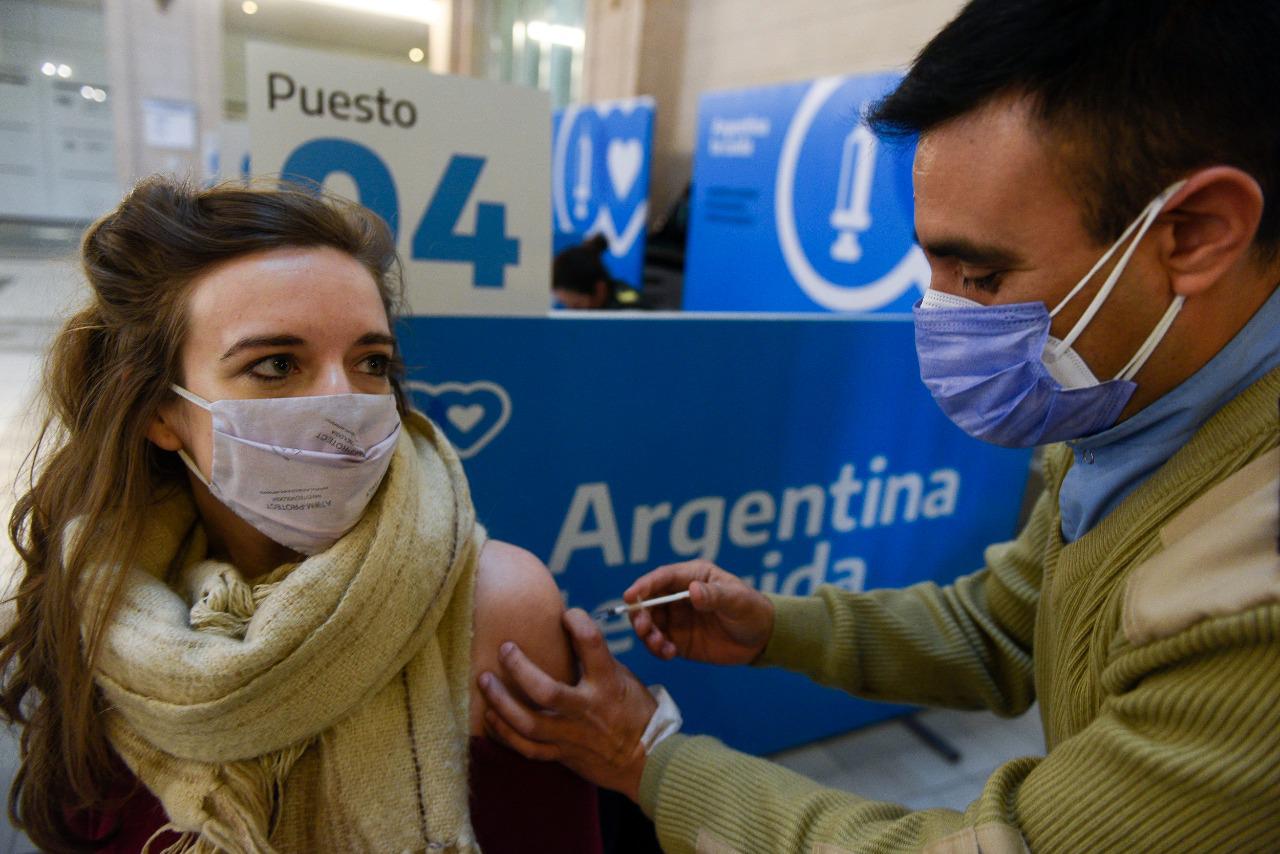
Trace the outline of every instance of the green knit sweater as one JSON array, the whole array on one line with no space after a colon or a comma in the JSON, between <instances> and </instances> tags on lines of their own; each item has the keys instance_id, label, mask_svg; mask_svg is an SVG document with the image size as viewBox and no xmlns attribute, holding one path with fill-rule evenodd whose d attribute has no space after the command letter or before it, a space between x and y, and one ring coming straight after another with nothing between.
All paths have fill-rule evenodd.
<instances>
[{"instance_id":1,"label":"green knit sweater","mask_svg":"<svg viewBox=\"0 0 1280 854\"><path fill-rule=\"evenodd\" d=\"M1265 376L1212 417L1182 449L1085 536L1065 546L1059 532L1058 491L1072 459L1068 449L1056 446L1046 454L1046 489L1018 539L986 550L986 567L943 588L928 583L855 595L827 586L810 597L775 597L776 628L760 664L781 666L870 699L1020 714L1039 697L1048 755L1015 759L996 770L967 811L909 809L822 787L777 765L729 749L710 737L673 736L658 746L647 762L639 798L668 852L1005 851L1280 851L1280 557L1277 553L1280 369Z\"/></svg>"}]
</instances>

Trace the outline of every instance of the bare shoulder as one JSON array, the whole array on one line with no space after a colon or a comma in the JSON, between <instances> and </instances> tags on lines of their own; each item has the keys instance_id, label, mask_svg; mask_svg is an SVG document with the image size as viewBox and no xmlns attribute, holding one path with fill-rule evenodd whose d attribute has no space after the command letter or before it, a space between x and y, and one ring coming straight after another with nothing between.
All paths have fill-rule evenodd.
<instances>
[{"instance_id":1,"label":"bare shoulder","mask_svg":"<svg viewBox=\"0 0 1280 854\"><path fill-rule=\"evenodd\" d=\"M535 555L514 545L496 540L485 542L479 559L474 604L474 633L471 656L472 674L471 730L474 735L482 732L484 701L473 680L484 670L502 676L497 650L505 641L514 641L532 661L554 678L567 682L575 681L576 669L569 641L562 627L563 598L548 569Z\"/></svg>"},{"instance_id":2,"label":"bare shoulder","mask_svg":"<svg viewBox=\"0 0 1280 854\"><path fill-rule=\"evenodd\" d=\"M479 557L475 600L476 636L487 635L496 639L498 644L506 640L514 640L532 654L538 646L547 645L553 648L568 647L561 625L563 598L549 571L539 558L526 550L502 541L488 540Z\"/></svg>"}]
</instances>

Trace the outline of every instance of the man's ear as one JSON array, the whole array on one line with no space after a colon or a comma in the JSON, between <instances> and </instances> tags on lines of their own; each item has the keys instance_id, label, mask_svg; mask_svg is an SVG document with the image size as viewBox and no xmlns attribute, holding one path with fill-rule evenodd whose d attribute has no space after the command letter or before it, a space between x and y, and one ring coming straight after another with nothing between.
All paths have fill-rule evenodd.
<instances>
[{"instance_id":1,"label":"man's ear","mask_svg":"<svg viewBox=\"0 0 1280 854\"><path fill-rule=\"evenodd\" d=\"M1215 166L1195 172L1169 202L1161 219L1171 225L1161 245L1161 261L1168 274L1174 294L1192 296L1207 291L1236 265L1252 244L1263 212L1263 193L1257 181L1247 173L1235 167Z\"/></svg>"},{"instance_id":2,"label":"man's ear","mask_svg":"<svg viewBox=\"0 0 1280 854\"><path fill-rule=\"evenodd\" d=\"M162 406L157 411L147 429L147 437L152 443L165 450L176 451L181 450L185 445L181 438L171 425L173 416L172 407Z\"/></svg>"}]
</instances>

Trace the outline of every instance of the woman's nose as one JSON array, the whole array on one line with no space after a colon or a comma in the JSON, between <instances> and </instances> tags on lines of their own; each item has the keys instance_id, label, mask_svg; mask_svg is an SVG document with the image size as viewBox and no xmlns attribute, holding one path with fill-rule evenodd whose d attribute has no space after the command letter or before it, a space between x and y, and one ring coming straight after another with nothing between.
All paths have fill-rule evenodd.
<instances>
[{"instance_id":1,"label":"woman's nose","mask_svg":"<svg viewBox=\"0 0 1280 854\"><path fill-rule=\"evenodd\" d=\"M316 396L354 393L355 390L350 377L345 369L345 365L340 362L325 365L318 375L316 386L311 393Z\"/></svg>"}]
</instances>

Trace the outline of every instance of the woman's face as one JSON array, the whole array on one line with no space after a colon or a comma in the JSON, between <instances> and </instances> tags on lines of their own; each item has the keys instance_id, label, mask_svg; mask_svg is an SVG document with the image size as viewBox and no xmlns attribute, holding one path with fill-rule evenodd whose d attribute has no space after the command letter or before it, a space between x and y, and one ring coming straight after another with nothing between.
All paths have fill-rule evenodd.
<instances>
[{"instance_id":1,"label":"woman's face","mask_svg":"<svg viewBox=\"0 0 1280 854\"><path fill-rule=\"evenodd\" d=\"M208 400L334 395L348 393L387 394L392 391L387 374L394 355L394 343L377 286L368 271L352 257L337 249L325 248L280 248L233 259L203 274L192 283L187 306L187 334L180 360L185 388ZM162 409L148 436L166 450L185 449L206 476L210 473L212 452L211 417L207 411L178 397Z\"/></svg>"},{"instance_id":2,"label":"woman's face","mask_svg":"<svg viewBox=\"0 0 1280 854\"><path fill-rule=\"evenodd\" d=\"M556 298L565 308L578 310L603 308L608 299L607 283L598 280L595 285L594 293L587 294L565 289L553 289L553 293Z\"/></svg>"}]
</instances>

